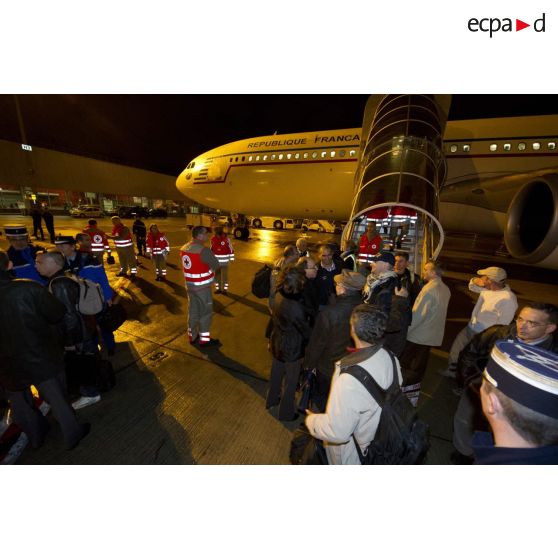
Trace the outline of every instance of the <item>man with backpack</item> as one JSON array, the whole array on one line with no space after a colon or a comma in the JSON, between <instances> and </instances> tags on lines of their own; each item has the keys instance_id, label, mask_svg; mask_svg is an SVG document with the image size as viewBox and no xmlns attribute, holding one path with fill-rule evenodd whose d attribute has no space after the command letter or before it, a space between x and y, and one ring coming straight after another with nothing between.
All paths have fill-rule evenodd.
<instances>
[{"instance_id":1,"label":"man with backpack","mask_svg":"<svg viewBox=\"0 0 558 558\"><path fill-rule=\"evenodd\" d=\"M95 315L83 315L79 310L80 294L80 286L78 281L64 273L65 257L58 251L51 250L38 254L35 265L40 274L49 280L48 289L65 307L65 312L62 320L59 325L60 333L64 341L66 363L70 373L69 381L73 374L79 374L79 389L81 397L72 404L73 409L77 409L97 403L101 398L96 382L98 350Z\"/></svg>"},{"instance_id":2,"label":"man with backpack","mask_svg":"<svg viewBox=\"0 0 558 558\"><path fill-rule=\"evenodd\" d=\"M26 280L13 280L9 272L12 265L6 252L0 251L0 303L3 313L0 323L0 384L6 391L6 395L10 402L14 421L27 435L32 446L36 449L43 444L50 426L48 421L34 405L30 388L33 384L51 407L53 414L60 426L67 449L74 449L90 430L90 423L80 424L67 399L64 370L64 354L55 326L64 318L65 306L37 282Z\"/></svg>"},{"instance_id":3,"label":"man with backpack","mask_svg":"<svg viewBox=\"0 0 558 558\"><path fill-rule=\"evenodd\" d=\"M306 426L313 437L323 441L329 464L415 463L421 458L427 447L427 433L425 425L416 419L416 413L400 389L402 378L399 364L393 355L382 347L381 340L385 331L388 318L379 308L364 304L356 307L351 316L351 335L355 344L355 351L337 362L327 406L325 413L317 414L307 411ZM396 416L398 420L381 421L384 414L389 418ZM393 427L401 423L403 428Z\"/></svg>"}]
</instances>

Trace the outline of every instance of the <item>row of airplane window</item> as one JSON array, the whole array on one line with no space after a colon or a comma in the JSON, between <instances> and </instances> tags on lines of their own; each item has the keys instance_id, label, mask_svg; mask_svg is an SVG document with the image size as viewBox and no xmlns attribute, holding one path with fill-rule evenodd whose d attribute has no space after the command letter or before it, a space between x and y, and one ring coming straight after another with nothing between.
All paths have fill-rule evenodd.
<instances>
[{"instance_id":1,"label":"row of airplane window","mask_svg":"<svg viewBox=\"0 0 558 558\"><path fill-rule=\"evenodd\" d=\"M517 145L517 151L525 151L528 147L527 142L518 142ZM542 142L532 142L531 146L534 151L539 151L543 146ZM495 143L489 144L489 149L491 152L495 152L499 150L501 144ZM550 141L546 143L547 150L556 150L556 145L557 145L555 141ZM502 146L504 151L508 151L508 152L512 150L512 143L503 143ZM452 144L450 147L450 153L456 153L460 147L457 144ZM463 152L469 152L471 149L471 144L463 144L461 148Z\"/></svg>"},{"instance_id":2,"label":"row of airplane window","mask_svg":"<svg viewBox=\"0 0 558 558\"><path fill-rule=\"evenodd\" d=\"M285 160L316 159L320 158L322 159L340 157L342 158L346 156L352 157L356 157L356 150L338 150L340 151L330 150L332 151L310 152L306 152L302 153L298 152L294 153L287 153L255 155L236 157L230 157L230 162L251 162Z\"/></svg>"}]
</instances>

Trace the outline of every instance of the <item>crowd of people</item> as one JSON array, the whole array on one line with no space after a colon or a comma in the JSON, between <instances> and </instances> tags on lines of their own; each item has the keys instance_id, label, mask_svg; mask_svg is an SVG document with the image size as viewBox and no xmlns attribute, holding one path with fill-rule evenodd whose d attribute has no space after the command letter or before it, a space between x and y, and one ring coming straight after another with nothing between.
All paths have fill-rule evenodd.
<instances>
[{"instance_id":1,"label":"crowd of people","mask_svg":"<svg viewBox=\"0 0 558 558\"><path fill-rule=\"evenodd\" d=\"M165 234L153 223L148 232L136 221L133 226L139 253L134 253L131 232L118 217L114 217L111 234L106 234L93 218L83 231L74 236L52 234L52 247L35 246L31 242L25 225L6 225L4 231L10 246L6 252L0 250L0 306L10 319L1 319L0 332L0 403L3 411L0 438L10 423L22 430L34 448L42 446L49 427L43 414L51 409L61 428L68 449L73 449L90 430L90 424L78 424L75 411L101 401L101 390L113 381L106 378L106 369L113 374L112 369L101 356L100 346L109 359L115 354L116 346L114 331L125 318L125 311L118 302L118 296L111 286L105 268L104 253L109 264L114 263L108 239L113 241L119 260L120 269L116 276L124 277L129 270L131 281L137 272L137 257L142 256L152 259L156 280L164 280L166 273L166 261L170 246ZM41 232L33 215L35 236Z\"/></svg>"},{"instance_id":2,"label":"crowd of people","mask_svg":"<svg viewBox=\"0 0 558 558\"><path fill-rule=\"evenodd\" d=\"M431 349L442 346L451 291L443 280L444 270L439 261L424 262L420 279L408 266L409 254L402 252L382 251L374 226L369 224L358 245L354 244L341 254L336 245L320 245L316 258L309 254L305 243L287 246L273 268L269 301L271 319L267 331L272 360L266 408L278 407L278 419L287 422L295 421L304 410L307 431L324 446L329 464L356 464L374 439L382 410L360 381L344 371L357 363L367 371L382 389L387 389L396 377L409 402L417 407ZM558 349L558 309L552 304L533 302L518 310L517 298L508 285L506 270L493 266L478 270L467 286L478 298L467 326L459 332L452 344L447 365L440 373L455 380L460 402L454 418L454 463L478 463L558 463ZM542 357L533 358L533 366L523 363L523 372L499 366L503 380L496 382L483 374L500 340L512 341L524 348L541 349L547 359L545 371L535 370ZM309 373L316 375L310 405L297 411L297 386ZM517 397L518 392L529 392L527 397ZM515 438L509 435L510 431L521 433ZM516 382L508 389L509 377ZM505 446L511 440L519 445Z\"/></svg>"},{"instance_id":3,"label":"crowd of people","mask_svg":"<svg viewBox=\"0 0 558 558\"><path fill-rule=\"evenodd\" d=\"M270 272L268 305L270 316L266 334L272 359L266 409L278 408L277 419L291 423L304 411L307 432L322 444L329 464L357 464L374 439L383 410L355 375L343 373L357 364L384 390L396 382L411 404L416 408L432 347L442 346L451 291L443 280L444 268L438 261L424 261L420 277L410 269L408 252L382 251L374 226L368 226L359 243L348 244L343 253L336 244L320 244L317 255L310 253L305 237L286 247ZM3 398L10 401L14 421L27 434L33 448L42 446L49 427L29 389L34 385L59 422L68 449L74 448L89 431L91 425L79 422L74 410L97 403L102 398L98 383L99 346L103 344L109 357L114 354L115 342L111 320L105 319L116 299L105 272L104 252L112 259L109 238L114 243L121 267L116 276L136 277L138 256L152 257L156 280L165 280L169 241L154 223L148 228L137 218L131 230L116 216L110 236L100 229L94 219L78 236L56 236L53 249L41 250L30 244L26 226L16 225L4 228L11 247L0 255L0 306L10 319L0 321L0 384ZM444 374L454 379L460 400L454 419L455 462L558 462L558 438L557 307L544 303L528 303L519 310L516 295L508 288L506 271L498 266L478 270L467 286L478 298L467 326L455 337ZM228 267L234 260L234 246L221 226L216 228L210 241L210 230L194 226L191 240L179 249L188 300L188 341L202 351L222 344L211 335L214 293L226 296L229 288ZM79 277L99 287L101 306L94 312L81 311L82 293ZM297 393L301 378L310 374L316 378L310 401L306 408L298 408ZM521 347L514 367L502 357L504 341ZM70 404L67 393L69 379L76 385L77 398ZM136 238L137 254L133 251L133 234ZM477 429L487 434L478 439Z\"/></svg>"}]
</instances>

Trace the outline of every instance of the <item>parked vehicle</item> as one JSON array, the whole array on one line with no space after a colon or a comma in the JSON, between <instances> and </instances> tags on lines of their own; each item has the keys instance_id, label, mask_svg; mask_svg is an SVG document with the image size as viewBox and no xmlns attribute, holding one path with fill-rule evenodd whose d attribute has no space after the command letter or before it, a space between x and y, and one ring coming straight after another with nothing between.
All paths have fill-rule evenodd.
<instances>
[{"instance_id":1,"label":"parked vehicle","mask_svg":"<svg viewBox=\"0 0 558 558\"><path fill-rule=\"evenodd\" d=\"M119 206L118 209L118 216L122 218L143 217L148 217L150 216L148 207L136 206Z\"/></svg>"},{"instance_id":2,"label":"parked vehicle","mask_svg":"<svg viewBox=\"0 0 558 558\"><path fill-rule=\"evenodd\" d=\"M332 233L336 233L336 228L334 223L326 220L304 220L301 228L304 231L311 231Z\"/></svg>"},{"instance_id":3,"label":"parked vehicle","mask_svg":"<svg viewBox=\"0 0 558 558\"><path fill-rule=\"evenodd\" d=\"M104 214L101 210L100 206L94 205L81 205L83 206L78 206L70 210L70 215L73 217L87 218L96 217L100 217Z\"/></svg>"},{"instance_id":4,"label":"parked vehicle","mask_svg":"<svg viewBox=\"0 0 558 558\"><path fill-rule=\"evenodd\" d=\"M229 227L233 225L233 220L230 216L220 215L216 220L214 224L220 226L229 226Z\"/></svg>"},{"instance_id":5,"label":"parked vehicle","mask_svg":"<svg viewBox=\"0 0 558 558\"><path fill-rule=\"evenodd\" d=\"M191 229L196 226L204 226L208 228L212 228L215 224L213 215L207 214L197 214L187 213L186 216L186 226Z\"/></svg>"},{"instance_id":6,"label":"parked vehicle","mask_svg":"<svg viewBox=\"0 0 558 558\"><path fill-rule=\"evenodd\" d=\"M265 216L261 217L253 217L250 225L254 228L273 228L277 230L281 230L285 228L294 228L294 220L281 217L276 217ZM286 226L288 221L290 226Z\"/></svg>"},{"instance_id":7,"label":"parked vehicle","mask_svg":"<svg viewBox=\"0 0 558 558\"><path fill-rule=\"evenodd\" d=\"M163 208L155 208L149 210L149 217L158 218L167 218L168 214L167 210Z\"/></svg>"}]
</instances>

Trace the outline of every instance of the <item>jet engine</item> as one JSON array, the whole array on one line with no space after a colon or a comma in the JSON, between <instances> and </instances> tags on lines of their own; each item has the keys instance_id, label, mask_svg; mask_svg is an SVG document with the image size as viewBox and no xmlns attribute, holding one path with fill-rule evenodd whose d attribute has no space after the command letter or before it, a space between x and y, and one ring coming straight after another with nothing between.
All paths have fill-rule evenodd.
<instances>
[{"instance_id":1,"label":"jet engine","mask_svg":"<svg viewBox=\"0 0 558 558\"><path fill-rule=\"evenodd\" d=\"M520 188L512 200L507 213L507 220L504 237L507 248L511 256L530 264L535 264L543 267L554 268L558 267L558 174L547 174L530 181Z\"/></svg>"}]
</instances>

